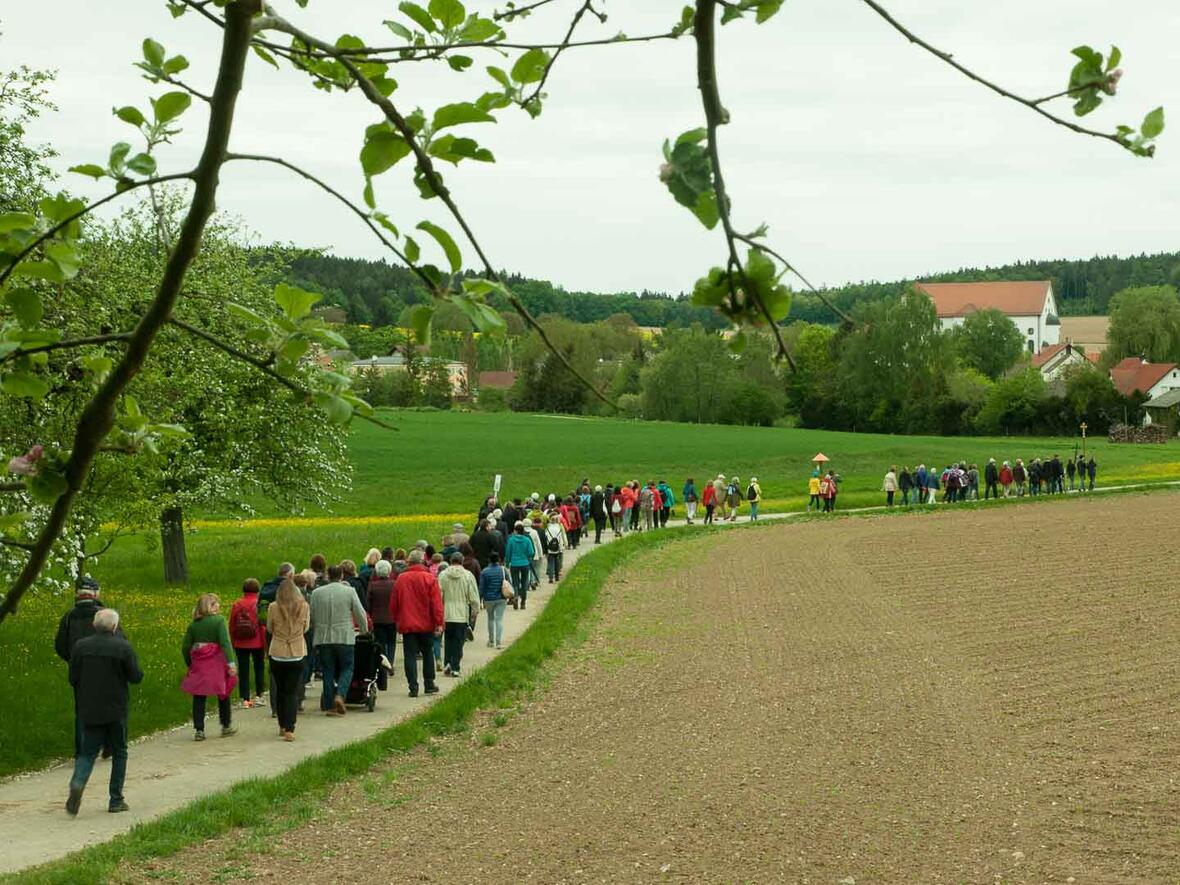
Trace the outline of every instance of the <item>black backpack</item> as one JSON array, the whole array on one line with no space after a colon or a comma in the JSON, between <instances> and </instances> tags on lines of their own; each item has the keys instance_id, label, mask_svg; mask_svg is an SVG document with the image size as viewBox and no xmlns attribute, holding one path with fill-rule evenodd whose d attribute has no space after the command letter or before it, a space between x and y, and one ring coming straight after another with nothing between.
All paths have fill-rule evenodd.
<instances>
[{"instance_id":1,"label":"black backpack","mask_svg":"<svg viewBox=\"0 0 1180 885\"><path fill-rule=\"evenodd\" d=\"M546 546L547 553L556 554L561 551L560 539L556 536L552 535L548 535Z\"/></svg>"},{"instance_id":2,"label":"black backpack","mask_svg":"<svg viewBox=\"0 0 1180 885\"><path fill-rule=\"evenodd\" d=\"M753 484L748 487L747 494L747 501L754 501L757 497L757 492Z\"/></svg>"}]
</instances>

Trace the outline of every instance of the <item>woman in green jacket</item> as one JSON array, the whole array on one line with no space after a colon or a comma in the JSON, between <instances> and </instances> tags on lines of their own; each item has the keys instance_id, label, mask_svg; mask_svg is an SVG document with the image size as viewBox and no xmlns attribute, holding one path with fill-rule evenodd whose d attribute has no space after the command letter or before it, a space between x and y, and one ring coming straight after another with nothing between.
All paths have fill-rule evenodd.
<instances>
[{"instance_id":1,"label":"woman in green jacket","mask_svg":"<svg viewBox=\"0 0 1180 885\"><path fill-rule=\"evenodd\" d=\"M222 737L227 737L236 733L231 717L230 694L237 681L237 664L225 619L220 613L220 600L215 594L203 594L197 601L193 614L193 619L186 632L181 649L184 660L189 670L180 688L193 696L193 708L194 740L201 741L205 739L204 724L207 696L217 696Z\"/></svg>"}]
</instances>

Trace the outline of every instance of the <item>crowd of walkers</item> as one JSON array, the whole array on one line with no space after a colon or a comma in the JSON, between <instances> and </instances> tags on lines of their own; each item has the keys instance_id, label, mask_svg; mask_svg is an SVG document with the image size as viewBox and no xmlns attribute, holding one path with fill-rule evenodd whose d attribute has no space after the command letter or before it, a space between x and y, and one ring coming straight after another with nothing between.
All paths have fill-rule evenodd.
<instances>
[{"instance_id":1,"label":"crowd of walkers","mask_svg":"<svg viewBox=\"0 0 1180 885\"><path fill-rule=\"evenodd\" d=\"M999 463L991 457L980 472L977 464L964 462L952 463L941 469L920 464L915 469L891 467L885 475L882 486L886 496L886 506L893 507L899 492L902 505L934 504L940 501L950 503L981 499L980 486L984 488L982 500L1045 494L1063 494L1067 491L1094 491L1097 464L1092 455L1087 459L1084 455L1063 459L1057 454L1043 459L1033 458L1027 464L1020 458Z\"/></svg>"}]
</instances>

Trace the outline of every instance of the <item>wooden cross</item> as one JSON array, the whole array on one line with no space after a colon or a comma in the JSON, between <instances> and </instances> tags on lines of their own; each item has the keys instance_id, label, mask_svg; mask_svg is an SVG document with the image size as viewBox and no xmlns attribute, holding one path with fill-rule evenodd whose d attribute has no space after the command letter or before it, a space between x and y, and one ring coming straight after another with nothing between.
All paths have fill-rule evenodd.
<instances>
[{"instance_id":1,"label":"wooden cross","mask_svg":"<svg viewBox=\"0 0 1180 885\"><path fill-rule=\"evenodd\" d=\"M1085 455L1085 449L1086 431L1088 427L1087 423L1083 421L1080 426L1081 433L1082 437L1082 452L1083 458Z\"/></svg>"}]
</instances>

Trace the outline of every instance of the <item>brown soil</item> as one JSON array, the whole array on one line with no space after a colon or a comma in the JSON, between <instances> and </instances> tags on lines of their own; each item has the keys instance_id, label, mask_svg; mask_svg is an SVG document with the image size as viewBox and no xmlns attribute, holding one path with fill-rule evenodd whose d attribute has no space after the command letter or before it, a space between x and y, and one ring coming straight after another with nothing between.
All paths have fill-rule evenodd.
<instances>
[{"instance_id":1,"label":"brown soil","mask_svg":"<svg viewBox=\"0 0 1180 885\"><path fill-rule=\"evenodd\" d=\"M134 880L260 877L304 883L397 881L447 882L938 882L1174 882L1180 880L1180 689L1177 677L1180 616L1174 588L1180 562L1175 536L1180 497L1162 494L899 518L864 518L771 527L687 541L633 566L609 585L587 643L564 655L547 690L498 729L489 719L476 731L340 790L316 821L243 848L241 835L229 836L127 876Z\"/></svg>"}]
</instances>

